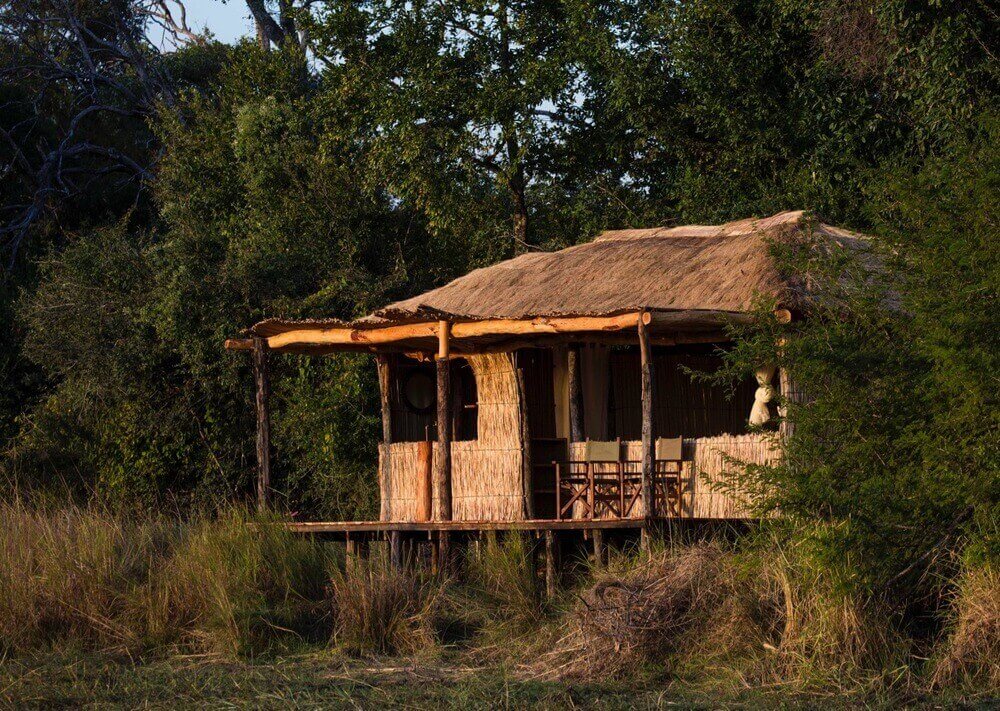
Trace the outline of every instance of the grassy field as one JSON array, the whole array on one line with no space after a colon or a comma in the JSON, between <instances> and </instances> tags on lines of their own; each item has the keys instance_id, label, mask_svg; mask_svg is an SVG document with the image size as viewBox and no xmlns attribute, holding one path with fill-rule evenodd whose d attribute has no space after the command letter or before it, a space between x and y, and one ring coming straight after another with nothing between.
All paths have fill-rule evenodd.
<instances>
[{"instance_id":1,"label":"grassy field","mask_svg":"<svg viewBox=\"0 0 1000 711\"><path fill-rule=\"evenodd\" d=\"M0 705L11 708L191 708L411 708L415 709L632 708L916 708L1000 708L1000 701L983 696L910 694L810 692L754 688L725 694L675 686L665 679L578 682L530 680L514 668L465 666L461 657L432 661L409 658L351 659L325 649L257 662L212 660L196 656L181 656L144 662L91 654L64 654L0 663Z\"/></svg>"},{"instance_id":2,"label":"grassy field","mask_svg":"<svg viewBox=\"0 0 1000 711\"><path fill-rule=\"evenodd\" d=\"M364 559L345 559L342 547L291 535L239 512L195 520L126 516L79 508L38 509L0 504L0 705L12 708L140 707L367 708L655 708L1000 707L1000 579L990 567L972 569L954 593L948 624L918 636L880 599L861 600L834 588L823 566L773 542L735 546L721 540L680 542L645 554L619 550L599 569L579 559L564 578L559 599L543 601L524 537L489 538L468 551L452 577L434 576L422 565L402 572L391 567L381 546Z\"/></svg>"}]
</instances>

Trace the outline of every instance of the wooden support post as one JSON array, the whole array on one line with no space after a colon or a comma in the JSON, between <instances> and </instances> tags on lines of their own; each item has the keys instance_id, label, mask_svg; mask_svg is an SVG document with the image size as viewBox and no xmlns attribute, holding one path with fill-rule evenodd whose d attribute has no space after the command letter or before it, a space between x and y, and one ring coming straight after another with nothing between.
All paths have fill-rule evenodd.
<instances>
[{"instance_id":1,"label":"wooden support post","mask_svg":"<svg viewBox=\"0 0 1000 711\"><path fill-rule=\"evenodd\" d=\"M392 501L391 460L391 453L392 431L390 397L392 382L391 364L388 355L380 353L376 355L380 391L382 426L383 455L381 460L380 479L381 512L383 520L392 521L391 505Z\"/></svg>"},{"instance_id":2,"label":"wooden support post","mask_svg":"<svg viewBox=\"0 0 1000 711\"><path fill-rule=\"evenodd\" d=\"M584 428L579 346L571 346L568 351L567 358L567 373L568 385L570 442L579 442L585 440Z\"/></svg>"},{"instance_id":3,"label":"wooden support post","mask_svg":"<svg viewBox=\"0 0 1000 711\"><path fill-rule=\"evenodd\" d=\"M389 531L390 563L395 570L401 570L403 567L403 555L402 536L400 531Z\"/></svg>"},{"instance_id":4,"label":"wooden support post","mask_svg":"<svg viewBox=\"0 0 1000 711\"><path fill-rule=\"evenodd\" d=\"M348 532L345 536L345 556L348 561L352 559L356 556L356 541L351 538Z\"/></svg>"},{"instance_id":5,"label":"wooden support post","mask_svg":"<svg viewBox=\"0 0 1000 711\"><path fill-rule=\"evenodd\" d=\"M534 519L535 515L532 452L531 451L531 437L528 414L527 399L528 395L526 390L524 370L522 366L517 366L516 371L517 386L519 391L520 431L522 467L522 491L524 502L524 514L526 519Z\"/></svg>"},{"instance_id":6,"label":"wooden support post","mask_svg":"<svg viewBox=\"0 0 1000 711\"><path fill-rule=\"evenodd\" d=\"M432 517L433 466L433 447L430 441L418 442L418 461L419 469L417 473L418 481L417 480L416 520L421 522L430 521Z\"/></svg>"},{"instance_id":7,"label":"wooden support post","mask_svg":"<svg viewBox=\"0 0 1000 711\"><path fill-rule=\"evenodd\" d=\"M439 543L439 573L443 576L447 576L451 571L451 562L450 537L448 531L438 531Z\"/></svg>"},{"instance_id":8,"label":"wooden support post","mask_svg":"<svg viewBox=\"0 0 1000 711\"><path fill-rule=\"evenodd\" d=\"M546 596L549 600L554 599L557 593L557 564L556 560L557 552L555 533L553 530L545 530L545 574Z\"/></svg>"},{"instance_id":9,"label":"wooden support post","mask_svg":"<svg viewBox=\"0 0 1000 711\"><path fill-rule=\"evenodd\" d=\"M259 510L265 510L269 505L271 486L269 400L270 394L269 351L266 339L254 336L253 341L252 361L256 388L255 399L256 421L257 488L257 500Z\"/></svg>"},{"instance_id":10,"label":"wooden support post","mask_svg":"<svg viewBox=\"0 0 1000 711\"><path fill-rule=\"evenodd\" d=\"M642 438L641 469L641 494L643 502L645 520L642 531L641 544L644 551L649 551L649 535L650 523L656 514L653 492L653 478L655 474L655 440L653 394L653 369L651 348L644 318L639 318L637 327L640 350L641 378L641 428Z\"/></svg>"},{"instance_id":11,"label":"wooden support post","mask_svg":"<svg viewBox=\"0 0 1000 711\"><path fill-rule=\"evenodd\" d=\"M533 594L540 599L544 593L543 587L539 585L539 565L541 558L541 549L538 532L534 532L522 531L527 546L528 562L531 577Z\"/></svg>"},{"instance_id":12,"label":"wooden support post","mask_svg":"<svg viewBox=\"0 0 1000 711\"><path fill-rule=\"evenodd\" d=\"M434 521L451 521L451 462L450 371L449 323L441 320L438 325L439 348L436 365L437 372L437 447L435 452L434 473L432 485L433 501L432 512Z\"/></svg>"},{"instance_id":13,"label":"wooden support post","mask_svg":"<svg viewBox=\"0 0 1000 711\"><path fill-rule=\"evenodd\" d=\"M604 565L604 555L603 532L601 529L596 529L592 532L593 546L593 554L594 564L597 569L603 569Z\"/></svg>"}]
</instances>

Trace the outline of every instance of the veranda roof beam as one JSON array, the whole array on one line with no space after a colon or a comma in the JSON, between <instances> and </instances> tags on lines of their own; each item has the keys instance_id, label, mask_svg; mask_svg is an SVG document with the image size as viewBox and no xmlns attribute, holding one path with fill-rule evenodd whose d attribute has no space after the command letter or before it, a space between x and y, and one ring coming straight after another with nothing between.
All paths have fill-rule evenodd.
<instances>
[{"instance_id":1,"label":"veranda roof beam","mask_svg":"<svg viewBox=\"0 0 1000 711\"><path fill-rule=\"evenodd\" d=\"M559 334L594 332L611 332L636 328L641 318L647 326L652 318L649 313L633 312L610 316L592 316L521 319L495 319L451 322L450 337L453 341L487 336ZM346 327L294 329L267 338L269 349L278 350L300 346L374 346L401 343L418 339L439 340L439 322L422 322L367 329ZM226 341L226 349L247 350L246 339L231 339Z\"/></svg>"}]
</instances>

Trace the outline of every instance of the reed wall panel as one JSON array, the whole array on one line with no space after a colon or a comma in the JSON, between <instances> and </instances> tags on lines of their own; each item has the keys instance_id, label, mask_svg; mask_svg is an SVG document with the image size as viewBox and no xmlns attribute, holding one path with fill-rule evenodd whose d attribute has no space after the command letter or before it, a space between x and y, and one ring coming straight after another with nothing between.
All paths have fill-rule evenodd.
<instances>
[{"instance_id":1,"label":"reed wall panel","mask_svg":"<svg viewBox=\"0 0 1000 711\"><path fill-rule=\"evenodd\" d=\"M521 481L522 471L522 455L520 431L519 396L513 353L469 355L467 359L475 374L478 392L478 440L452 443L452 511L454 520L477 521L520 520L524 518L524 499Z\"/></svg>"},{"instance_id":2,"label":"reed wall panel","mask_svg":"<svg viewBox=\"0 0 1000 711\"><path fill-rule=\"evenodd\" d=\"M421 466L419 455L420 442L401 442L389 444L389 474L391 478L388 489L392 497L381 496L380 520L386 520L413 522L417 520L419 474ZM380 492L387 492L385 482L381 480L383 469L382 464L386 451L385 444L379 444L380 467Z\"/></svg>"}]
</instances>

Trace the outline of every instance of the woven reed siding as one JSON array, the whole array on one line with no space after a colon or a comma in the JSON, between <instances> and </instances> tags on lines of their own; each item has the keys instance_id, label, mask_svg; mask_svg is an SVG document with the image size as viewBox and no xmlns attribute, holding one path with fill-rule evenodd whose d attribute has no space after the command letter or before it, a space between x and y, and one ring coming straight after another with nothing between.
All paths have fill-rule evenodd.
<instances>
[{"instance_id":1,"label":"woven reed siding","mask_svg":"<svg viewBox=\"0 0 1000 711\"><path fill-rule=\"evenodd\" d=\"M452 443L452 497L453 519L471 521L520 520L524 518L524 505L521 481L522 455L519 428L519 400L513 356L507 352L467 356L476 378L478 391L478 440Z\"/></svg>"},{"instance_id":2,"label":"woven reed siding","mask_svg":"<svg viewBox=\"0 0 1000 711\"><path fill-rule=\"evenodd\" d=\"M418 454L420 443L414 442L390 443L390 483L391 501L382 498L380 516L380 520L389 520L388 511L392 512L392 521L415 521L417 517L417 488L421 463ZM384 456L385 444L379 444L380 470L381 477L381 461ZM380 480L380 491L386 491L384 483Z\"/></svg>"},{"instance_id":3,"label":"woven reed siding","mask_svg":"<svg viewBox=\"0 0 1000 711\"><path fill-rule=\"evenodd\" d=\"M733 482L733 476L740 471L740 462L762 464L775 461L780 455L779 447L773 436L764 434L727 435L692 440L695 477L688 481L689 491L685 492L685 514L698 518L749 518L751 513L746 505L745 495L738 491L725 491L726 482ZM717 488L721 483L723 490ZM685 440L686 448L689 441ZM727 461L731 457L734 461Z\"/></svg>"},{"instance_id":4,"label":"woven reed siding","mask_svg":"<svg viewBox=\"0 0 1000 711\"><path fill-rule=\"evenodd\" d=\"M683 452L685 460L684 467L683 516L698 518L746 518L751 516L739 491L728 491L723 487L739 469L739 461L760 464L774 461L780 454L773 436L756 434L745 434L698 438L685 438ZM626 461L641 461L641 441L622 442L622 456ZM583 456L584 443L570 443L570 458L579 461ZM640 500L633 509L632 516L639 517L644 516L644 508ZM574 518L582 517L582 507L574 508ZM727 461L731 456L736 462ZM724 485L721 489L716 484Z\"/></svg>"}]
</instances>

